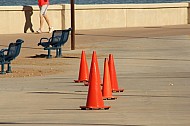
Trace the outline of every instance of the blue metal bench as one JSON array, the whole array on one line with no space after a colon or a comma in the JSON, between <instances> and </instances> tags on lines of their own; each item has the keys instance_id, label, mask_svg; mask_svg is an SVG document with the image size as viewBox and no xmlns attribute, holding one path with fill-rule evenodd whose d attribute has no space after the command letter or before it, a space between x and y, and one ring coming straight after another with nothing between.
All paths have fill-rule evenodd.
<instances>
[{"instance_id":1,"label":"blue metal bench","mask_svg":"<svg viewBox=\"0 0 190 126\"><path fill-rule=\"evenodd\" d=\"M24 41L20 39L18 39L17 38L16 43L10 43L8 49L1 49L0 52L0 60L1 70L0 74L10 73L12 72L11 67L11 61L15 59L19 54L21 49L21 46ZM5 73L4 69L4 65L7 64L7 70Z\"/></svg>"},{"instance_id":2,"label":"blue metal bench","mask_svg":"<svg viewBox=\"0 0 190 126\"><path fill-rule=\"evenodd\" d=\"M63 30L54 30L52 34L52 37L50 38L41 38L39 44L38 42L38 46L40 45L45 48L43 49L48 51L48 55L47 58L51 58L52 57L51 54L51 50L56 50L56 58L58 58L62 56L62 50L61 46L62 46L68 41L70 30L71 32L71 28Z\"/></svg>"}]
</instances>

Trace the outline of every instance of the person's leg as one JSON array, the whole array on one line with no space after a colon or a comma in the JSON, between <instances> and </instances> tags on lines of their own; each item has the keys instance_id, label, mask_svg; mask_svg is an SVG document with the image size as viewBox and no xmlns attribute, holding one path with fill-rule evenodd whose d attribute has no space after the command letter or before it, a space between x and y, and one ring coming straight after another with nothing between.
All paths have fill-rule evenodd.
<instances>
[{"instance_id":1,"label":"person's leg","mask_svg":"<svg viewBox=\"0 0 190 126\"><path fill-rule=\"evenodd\" d=\"M51 22L50 24L49 18L47 14L46 14L44 15L43 15L45 20L46 20L47 23L50 28L51 26Z\"/></svg>"},{"instance_id":2,"label":"person's leg","mask_svg":"<svg viewBox=\"0 0 190 126\"><path fill-rule=\"evenodd\" d=\"M50 23L49 19L46 13L47 11L48 5L44 5L40 7L40 27L38 31L36 32L41 33L42 31L42 29L44 25L44 19L45 19L49 27L49 33L51 28L52 30L52 27Z\"/></svg>"},{"instance_id":3,"label":"person's leg","mask_svg":"<svg viewBox=\"0 0 190 126\"><path fill-rule=\"evenodd\" d=\"M35 32L40 33L42 32L42 30L44 22L44 17L43 16L44 10L42 6L39 6L40 10L39 19L40 17L40 26L38 31Z\"/></svg>"},{"instance_id":4,"label":"person's leg","mask_svg":"<svg viewBox=\"0 0 190 126\"><path fill-rule=\"evenodd\" d=\"M53 28L51 24L51 23L47 14L47 11L48 5L43 5L42 8L42 14L47 23L49 27L49 32L50 34L53 30Z\"/></svg>"},{"instance_id":5,"label":"person's leg","mask_svg":"<svg viewBox=\"0 0 190 126\"><path fill-rule=\"evenodd\" d=\"M46 14L45 13L44 18L46 21L49 27L49 33L52 33L53 32L53 28L49 19L48 15Z\"/></svg>"},{"instance_id":6,"label":"person's leg","mask_svg":"<svg viewBox=\"0 0 190 126\"><path fill-rule=\"evenodd\" d=\"M40 27L39 29L41 32L44 24L44 18L42 14L40 14Z\"/></svg>"}]
</instances>

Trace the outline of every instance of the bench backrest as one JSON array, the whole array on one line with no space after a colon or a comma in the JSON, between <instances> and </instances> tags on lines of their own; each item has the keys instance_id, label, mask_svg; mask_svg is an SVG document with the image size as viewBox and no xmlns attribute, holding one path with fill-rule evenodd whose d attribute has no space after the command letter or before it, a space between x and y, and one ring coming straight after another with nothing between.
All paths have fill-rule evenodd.
<instances>
[{"instance_id":1,"label":"bench backrest","mask_svg":"<svg viewBox=\"0 0 190 126\"><path fill-rule=\"evenodd\" d=\"M51 41L51 45L55 47L63 45L66 43L69 37L69 34L71 30L71 28L64 30L54 30L52 36Z\"/></svg>"},{"instance_id":2,"label":"bench backrest","mask_svg":"<svg viewBox=\"0 0 190 126\"><path fill-rule=\"evenodd\" d=\"M15 57L17 57L20 53L21 48L22 44L24 41L21 39L17 39L16 41L17 47L17 51Z\"/></svg>"},{"instance_id":3,"label":"bench backrest","mask_svg":"<svg viewBox=\"0 0 190 126\"><path fill-rule=\"evenodd\" d=\"M17 43L10 43L9 46L7 53L7 55L5 57L5 61L10 61L14 59L18 56L20 52L21 46L24 41L20 39L19 39L15 42Z\"/></svg>"}]
</instances>

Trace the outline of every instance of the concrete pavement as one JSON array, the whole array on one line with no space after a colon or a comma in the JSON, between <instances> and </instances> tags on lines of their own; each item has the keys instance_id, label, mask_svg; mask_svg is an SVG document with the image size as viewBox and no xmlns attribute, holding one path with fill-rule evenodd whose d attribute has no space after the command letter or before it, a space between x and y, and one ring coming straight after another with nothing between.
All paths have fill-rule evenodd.
<instances>
[{"instance_id":1,"label":"concrete pavement","mask_svg":"<svg viewBox=\"0 0 190 126\"><path fill-rule=\"evenodd\" d=\"M5 47L10 40L14 40L19 37L25 40L19 60L25 62L21 63L16 59L13 69L18 71L25 70L24 74L33 69L33 73L37 69L53 72L50 74L46 74L42 72L42 75L33 76L9 77L2 77L5 75L0 75L0 125L5 126L65 126L78 126L85 125L94 126L92 125L107 126L190 126L190 108L190 57L190 25L179 26L142 28L116 29L93 30L81 31L77 31L76 40L76 50L70 50L70 42L63 49L63 58L57 59L46 59L42 57L34 57L38 54L45 53L40 47L35 46L40 37L45 36L50 37L47 33L38 35L34 34L0 35L1 42L1 47ZM119 98L111 101L104 101L104 104L112 107L108 110L102 110L90 111L80 110L79 106L86 104L86 100L88 88L81 83L74 83L73 80L78 78L81 49L86 51L88 65L90 66L92 50L97 52L101 78L103 73L103 60L111 53L113 54L116 68L119 87L126 90L122 93L112 93ZM57 73L52 71L58 71Z\"/></svg>"}]
</instances>

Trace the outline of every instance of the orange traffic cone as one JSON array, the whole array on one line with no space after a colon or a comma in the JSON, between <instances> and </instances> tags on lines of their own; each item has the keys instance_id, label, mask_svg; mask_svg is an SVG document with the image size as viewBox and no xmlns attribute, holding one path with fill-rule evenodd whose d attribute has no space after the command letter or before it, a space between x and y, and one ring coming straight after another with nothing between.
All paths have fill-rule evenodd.
<instances>
[{"instance_id":1,"label":"orange traffic cone","mask_svg":"<svg viewBox=\"0 0 190 126\"><path fill-rule=\"evenodd\" d=\"M123 92L124 90L125 89L120 89L118 88L118 84L116 72L114 62L113 55L111 54L109 54L109 61L108 65L109 63L109 67L111 82L112 88L112 92Z\"/></svg>"},{"instance_id":2,"label":"orange traffic cone","mask_svg":"<svg viewBox=\"0 0 190 126\"><path fill-rule=\"evenodd\" d=\"M109 59L105 58L104 65L104 71L103 84L102 91L103 99L106 100L113 100L118 98L112 96L112 90L110 76L109 68L108 64L108 60Z\"/></svg>"},{"instance_id":3,"label":"orange traffic cone","mask_svg":"<svg viewBox=\"0 0 190 126\"><path fill-rule=\"evenodd\" d=\"M87 82L89 77L88 65L86 59L85 51L82 51L80 64L80 68L79 73L78 80L73 80L76 82L74 83Z\"/></svg>"},{"instance_id":4,"label":"orange traffic cone","mask_svg":"<svg viewBox=\"0 0 190 126\"><path fill-rule=\"evenodd\" d=\"M101 81L99 68L97 58L96 51L93 51L91 63L91 67L90 70L91 72L92 64L96 63L95 64L97 69L97 72L98 80L97 80L100 85L101 83ZM84 85L87 86L89 85L89 82L84 82ZM91 73L89 76L89 81L91 77Z\"/></svg>"},{"instance_id":5,"label":"orange traffic cone","mask_svg":"<svg viewBox=\"0 0 190 126\"><path fill-rule=\"evenodd\" d=\"M98 69L94 61L91 65L91 69L90 71L91 77L89 81L90 84L89 85L88 94L87 99L86 106L80 106L81 110L98 110L102 109L106 110L110 108L110 106L104 106L104 102L102 98L102 95L100 85L98 81Z\"/></svg>"}]
</instances>

